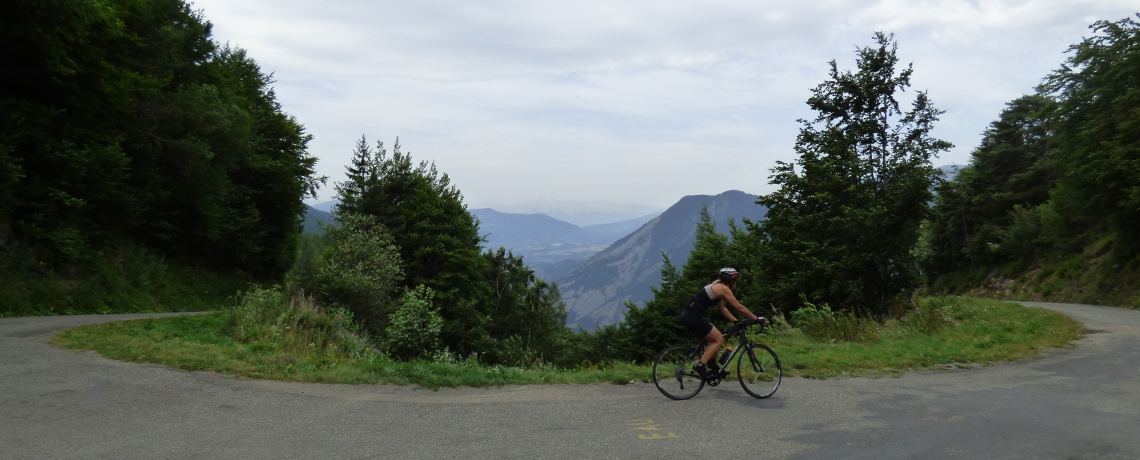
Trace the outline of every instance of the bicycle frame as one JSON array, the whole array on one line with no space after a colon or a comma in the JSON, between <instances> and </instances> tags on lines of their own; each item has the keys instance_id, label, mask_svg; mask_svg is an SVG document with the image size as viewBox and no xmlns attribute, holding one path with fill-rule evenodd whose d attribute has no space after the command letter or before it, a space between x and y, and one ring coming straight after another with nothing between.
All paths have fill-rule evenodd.
<instances>
[{"instance_id":1,"label":"bicycle frame","mask_svg":"<svg viewBox=\"0 0 1140 460\"><path fill-rule=\"evenodd\" d=\"M746 348L746 346L752 343L747 337L747 326L743 326L740 330L735 333L739 336L736 347L731 352L728 359L725 362L724 369L727 369L729 363L738 358L739 353ZM707 348L707 343L702 340L697 347L697 350L702 352ZM761 325L761 328L759 334L763 333L765 325ZM725 346L728 346L728 342L726 339ZM719 359L719 357L714 357L714 359Z\"/></svg>"}]
</instances>

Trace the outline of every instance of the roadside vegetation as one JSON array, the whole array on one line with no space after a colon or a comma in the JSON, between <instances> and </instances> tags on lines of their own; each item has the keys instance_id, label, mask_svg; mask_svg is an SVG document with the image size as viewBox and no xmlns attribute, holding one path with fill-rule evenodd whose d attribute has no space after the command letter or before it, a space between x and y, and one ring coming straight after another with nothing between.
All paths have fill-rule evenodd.
<instances>
[{"instance_id":1,"label":"roadside vegetation","mask_svg":"<svg viewBox=\"0 0 1140 460\"><path fill-rule=\"evenodd\" d=\"M1140 206L1140 170L1135 166L1140 152L1140 72L1140 23L1133 17L1114 22L1099 21L1091 26L1091 35L1069 48L1069 56L1059 69L1046 76L1034 93L1013 100L985 132L969 163L954 178L939 185L932 215L925 223L918 249L921 265L928 274L930 291L937 294L958 293L1008 299L1079 302L1107 305L1140 307Z\"/></svg>"},{"instance_id":2,"label":"roadside vegetation","mask_svg":"<svg viewBox=\"0 0 1140 460\"><path fill-rule=\"evenodd\" d=\"M153 251L138 245L128 243L117 247L108 247L98 254L89 255L63 269L42 260L24 247L8 248L0 251L5 257L0 257L0 317L13 316L199 311L215 310L231 302L234 294L248 283L248 278L231 272L206 270L178 260L168 260Z\"/></svg>"},{"instance_id":3,"label":"roadside vegetation","mask_svg":"<svg viewBox=\"0 0 1140 460\"><path fill-rule=\"evenodd\" d=\"M462 358L445 352L398 360L399 346L366 336L344 311L322 311L304 298L289 299L276 291L258 291L247 294L245 303L234 310L203 315L116 322L80 327L55 336L56 345L81 350L94 350L109 358L166 365L182 369L213 371L240 377L309 382L361 384L373 383L414 384L432 388L460 386L561 383L625 383L650 381L651 364L625 361L584 362L570 367L538 362L528 366L484 365L475 357ZM1059 313L988 300L957 298L929 298L903 318L880 323L831 312L825 307L805 307L789 322L778 319L775 326L757 339L774 347L782 358L785 375L818 378L841 376L896 376L906 371L960 367L1040 356L1043 349L1069 346L1081 335L1082 325Z\"/></svg>"}]
</instances>

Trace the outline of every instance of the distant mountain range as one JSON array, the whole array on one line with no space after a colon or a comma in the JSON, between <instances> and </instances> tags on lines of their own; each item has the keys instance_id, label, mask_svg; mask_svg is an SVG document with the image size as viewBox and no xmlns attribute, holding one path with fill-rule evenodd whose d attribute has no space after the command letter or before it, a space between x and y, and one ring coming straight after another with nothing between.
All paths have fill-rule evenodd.
<instances>
[{"instance_id":1,"label":"distant mountain range","mask_svg":"<svg viewBox=\"0 0 1140 460\"><path fill-rule=\"evenodd\" d=\"M483 246L493 249L503 246L517 255L522 255L526 264L536 271L536 275L551 281L565 274L621 238L633 232L660 213L652 214L618 222L580 227L543 214L520 214L506 213L491 209L470 209L471 213L479 219L481 232L487 235L488 241Z\"/></svg>"},{"instance_id":2,"label":"distant mountain range","mask_svg":"<svg viewBox=\"0 0 1140 460\"><path fill-rule=\"evenodd\" d=\"M472 203L468 208L491 208L503 213L522 214L544 214L559 220L583 227L633 220L649 215L657 215L665 209L655 206L600 201L586 202L553 200L540 198L535 200L514 204L494 203L490 202L478 203Z\"/></svg>"},{"instance_id":3,"label":"distant mountain range","mask_svg":"<svg viewBox=\"0 0 1140 460\"><path fill-rule=\"evenodd\" d=\"M591 258L565 275L556 279L568 309L568 324L578 324L589 330L596 325L614 324L623 320L624 301L629 300L639 304L653 298L650 286L659 284L663 251L678 268L684 265L695 243L695 233L702 207L706 206L720 233L728 233L727 221L732 218L740 225L742 217L760 221L766 216L766 208L755 204L757 196L739 191L729 191L715 196L701 195L687 196L655 218Z\"/></svg>"},{"instance_id":4,"label":"distant mountain range","mask_svg":"<svg viewBox=\"0 0 1140 460\"><path fill-rule=\"evenodd\" d=\"M309 205L310 207L319 211L330 213L332 212L335 205L339 203L339 200L333 200L316 203Z\"/></svg>"},{"instance_id":5,"label":"distant mountain range","mask_svg":"<svg viewBox=\"0 0 1140 460\"><path fill-rule=\"evenodd\" d=\"M631 233L660 213L661 208L650 206L601 202L582 202L541 200L506 206L510 209L546 209L561 215L578 216L580 222L602 221L603 223L581 226L537 212L521 213L485 208L468 210L480 220L480 231L490 240L483 246L491 249L505 247L515 254L524 256L524 260L542 279L553 280L567 273L619 239ZM304 233L319 233L318 222L330 223L334 220L331 212L339 202L332 200L308 205L305 216ZM648 210L642 214L630 214Z\"/></svg>"}]
</instances>

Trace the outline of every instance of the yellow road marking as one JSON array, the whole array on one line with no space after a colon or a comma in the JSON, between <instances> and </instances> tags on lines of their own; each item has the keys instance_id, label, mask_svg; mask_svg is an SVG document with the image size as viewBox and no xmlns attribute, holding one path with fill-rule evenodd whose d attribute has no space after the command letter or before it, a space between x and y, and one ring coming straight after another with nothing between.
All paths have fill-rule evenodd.
<instances>
[{"instance_id":1,"label":"yellow road marking","mask_svg":"<svg viewBox=\"0 0 1140 460\"><path fill-rule=\"evenodd\" d=\"M639 419L629 422L629 423L633 430L643 431L647 431L650 433L638 433L638 439L646 440L679 438L680 437L673 432L668 432L662 433L656 422L649 419Z\"/></svg>"}]
</instances>

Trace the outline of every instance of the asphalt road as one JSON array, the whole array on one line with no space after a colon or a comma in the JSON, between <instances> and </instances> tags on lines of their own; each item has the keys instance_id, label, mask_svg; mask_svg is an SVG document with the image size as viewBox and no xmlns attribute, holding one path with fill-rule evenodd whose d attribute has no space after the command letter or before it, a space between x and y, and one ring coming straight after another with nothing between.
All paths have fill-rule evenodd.
<instances>
[{"instance_id":1,"label":"asphalt road","mask_svg":"<svg viewBox=\"0 0 1140 460\"><path fill-rule=\"evenodd\" d=\"M1044 358L974 368L910 373L899 378L811 380L788 378L773 398L758 401L746 395L734 381L706 388L695 399L677 402L666 399L651 385L512 386L486 389L423 390L412 387L301 384L237 379L207 372L187 372L156 365L127 363L54 347L46 341L56 331L83 324L156 315L115 315L0 319L0 458L172 458L554 458L827 458L1140 459L1140 312L1083 305L1026 303L1064 312L1083 322L1090 331L1075 348L1050 351Z\"/></svg>"}]
</instances>

